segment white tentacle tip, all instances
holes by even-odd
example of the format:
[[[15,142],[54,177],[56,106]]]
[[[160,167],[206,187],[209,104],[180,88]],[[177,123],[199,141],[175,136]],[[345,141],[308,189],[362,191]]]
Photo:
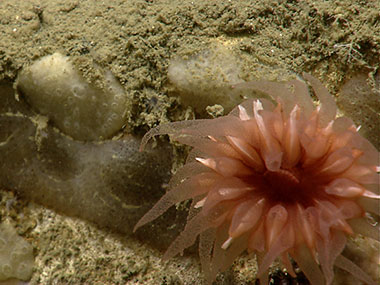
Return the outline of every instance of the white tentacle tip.
[[[233,239],[234,238],[230,237],[223,243],[224,244],[220,247],[225,250],[228,249],[228,248],[231,244],[233,240]]]

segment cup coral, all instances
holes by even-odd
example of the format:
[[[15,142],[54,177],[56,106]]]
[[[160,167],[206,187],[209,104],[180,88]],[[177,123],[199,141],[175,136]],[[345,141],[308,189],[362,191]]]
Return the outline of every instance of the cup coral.
[[[281,83],[259,81],[239,84],[235,88],[254,89],[264,93],[273,100],[253,99],[245,101],[226,116],[215,119],[176,122],[160,126],[149,131],[143,139],[142,148],[154,135],[169,134],[179,142],[193,147],[186,164],[170,181],[170,189],[138,223],[135,229],[155,219],[173,205],[187,199],[193,199],[188,221],[184,230],[165,252],[164,259],[175,256],[194,243],[200,234],[199,251],[202,267],[209,282],[213,281],[218,273],[227,269],[238,255],[245,251],[256,254],[259,266],[258,275],[266,285],[268,268],[277,257],[290,274],[295,276],[290,257],[295,260],[312,284],[331,284],[334,276],[333,265],[352,273],[356,278],[370,284],[374,283],[369,276],[355,264],[341,254],[346,244],[347,236],[358,234],[379,240],[379,228],[369,224],[365,217],[366,211],[379,216],[379,200],[378,152],[366,139],[361,136],[352,121],[345,117],[337,117],[334,99],[320,82],[309,74],[303,74],[321,103],[315,109],[306,83],[299,80]]]

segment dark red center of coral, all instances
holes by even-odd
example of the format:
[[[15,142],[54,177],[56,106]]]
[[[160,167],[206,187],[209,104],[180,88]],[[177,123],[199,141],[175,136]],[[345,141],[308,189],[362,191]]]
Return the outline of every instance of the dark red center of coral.
[[[292,169],[281,169],[275,172],[267,171],[263,174],[249,178],[247,182],[252,185],[257,185],[257,191],[268,201],[274,204],[280,203],[289,205],[298,203],[306,207],[314,205],[315,199],[322,199],[326,198],[323,189],[323,183],[304,173],[297,168]]]

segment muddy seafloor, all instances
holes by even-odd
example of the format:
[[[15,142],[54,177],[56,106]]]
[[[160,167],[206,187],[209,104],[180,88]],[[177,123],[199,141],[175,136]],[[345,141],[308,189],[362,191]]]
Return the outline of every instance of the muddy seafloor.
[[[2,0],[0,4],[0,82],[12,85],[21,69],[40,57],[58,52],[68,56],[89,82],[101,87],[104,79],[94,65],[110,70],[123,86],[132,106],[127,115],[127,126],[123,132],[141,135],[158,123],[200,116],[193,112],[192,106],[183,106],[168,82],[167,71],[170,60],[177,55],[190,55],[214,45],[223,45],[239,56],[243,66],[241,77],[246,80],[257,78],[271,79],[281,77],[281,72],[296,74],[308,72],[320,79],[337,98],[338,105],[343,113],[353,118],[373,144],[379,148],[379,97],[372,97],[365,101],[353,98],[339,101],[339,90],[349,79],[360,73],[366,75],[370,81],[379,69],[380,49],[380,5],[378,1],[208,1],[50,1],[26,1]],[[1,218],[11,220],[21,234],[35,247],[36,265],[30,284],[198,284],[202,280],[197,255],[187,254],[164,263],[160,261],[162,251],[130,236],[121,235],[75,218],[68,218],[42,206],[15,198],[11,188],[1,192]],[[234,267],[218,278],[217,284],[254,284],[256,266],[254,260],[244,257],[234,263]],[[367,248],[363,245],[363,249],[355,252],[355,259],[362,268],[374,268],[365,259]],[[348,284],[344,274],[337,273],[336,284]],[[178,161],[182,160],[182,152],[178,151]],[[362,110],[357,117],[357,109]],[[375,91],[373,96],[380,96]]]

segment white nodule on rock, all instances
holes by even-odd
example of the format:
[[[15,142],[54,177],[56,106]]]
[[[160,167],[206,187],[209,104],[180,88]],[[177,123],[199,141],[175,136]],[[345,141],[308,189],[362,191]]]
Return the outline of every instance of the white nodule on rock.
[[[232,92],[231,85],[244,82],[240,77],[242,70],[238,57],[233,54],[230,50],[222,46],[214,46],[208,49],[186,58],[177,57],[171,60],[168,70],[168,76],[170,80],[179,91],[183,104],[193,106],[198,113],[205,113],[206,106],[211,106],[216,104],[220,104],[228,112],[236,105],[241,102],[241,98]]]
[[[0,226],[0,281],[6,280],[12,278],[20,279],[25,281],[30,279],[32,274],[32,270],[34,265],[33,249],[31,245],[21,237],[18,235],[16,231],[11,224],[7,222],[3,222]]]
[[[25,68],[20,72],[16,86],[32,107],[42,114],[48,116],[61,131],[75,139],[86,141],[104,139],[110,137],[122,128],[126,120],[127,98],[123,88],[111,73],[110,71],[104,72],[105,86],[102,90],[88,83],[69,60],[69,58],[58,53],[52,55],[46,56],[36,61],[29,67]]]

